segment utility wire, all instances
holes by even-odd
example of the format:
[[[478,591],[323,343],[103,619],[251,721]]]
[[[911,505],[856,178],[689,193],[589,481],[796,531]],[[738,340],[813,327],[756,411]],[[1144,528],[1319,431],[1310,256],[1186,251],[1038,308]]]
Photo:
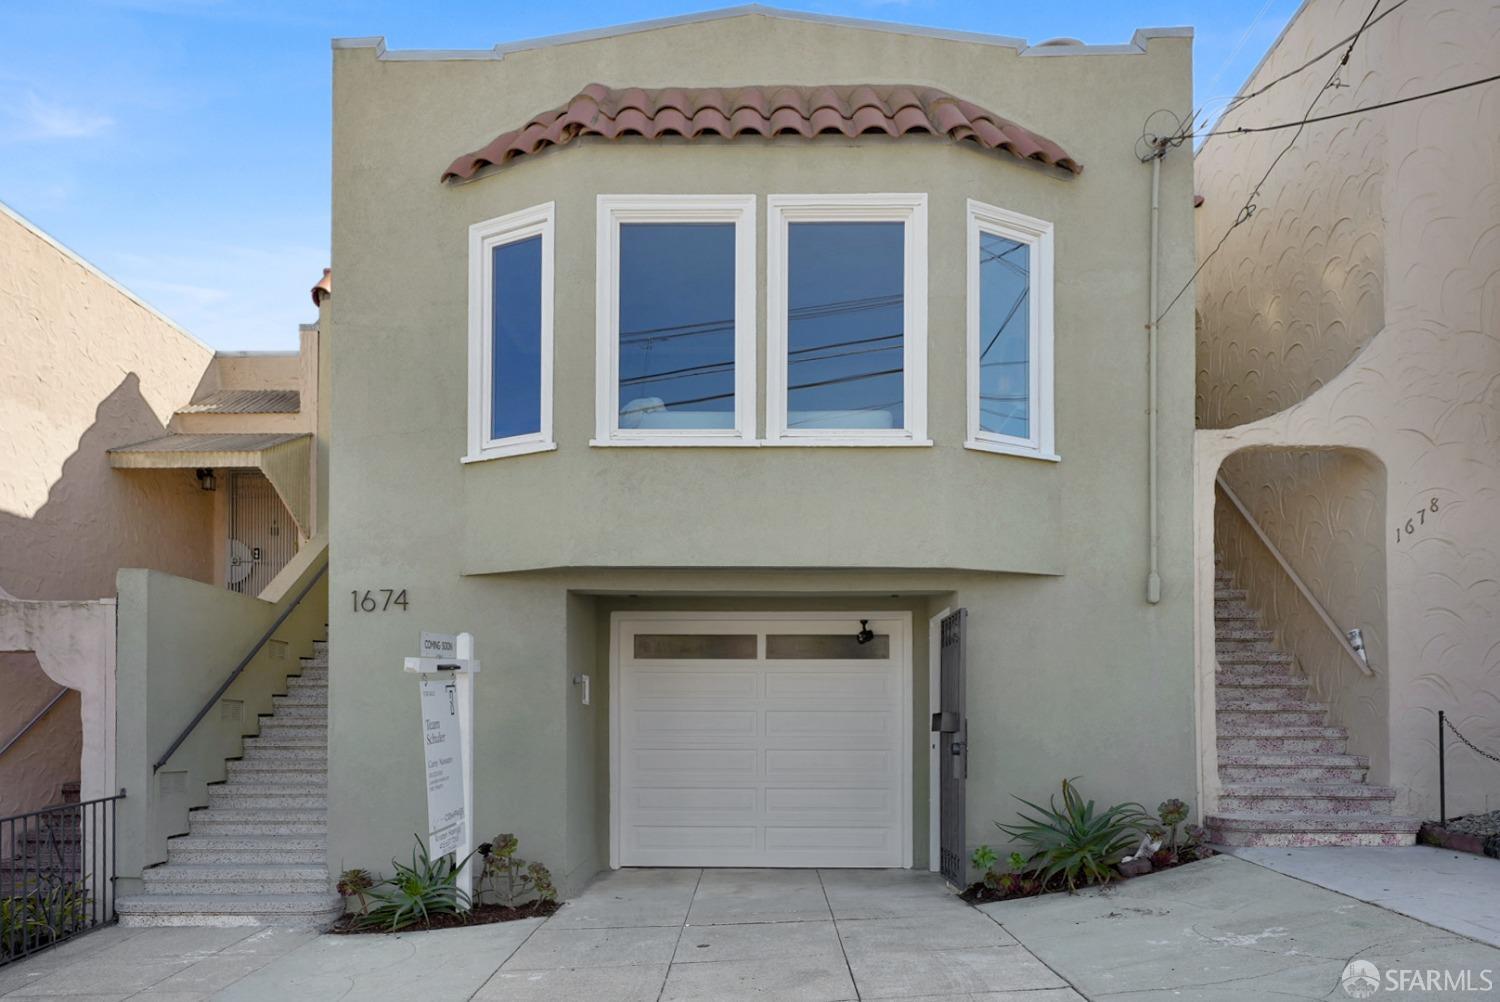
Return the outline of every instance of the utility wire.
[[[1342,39],[1298,66],[1252,91],[1235,96],[1220,114],[1220,120],[1225,115],[1247,101],[1266,92],[1282,82],[1304,71],[1345,45],[1353,42],[1363,30],[1373,26],[1406,4],[1410,0],[1397,0],[1399,1],[1372,19],[1358,31]]]
[[[1297,121],[1264,126],[1237,127],[1189,135],[1185,138],[1203,138],[1219,135],[1235,135],[1277,131],[1383,109],[1494,82],[1500,79],[1500,74],[1406,97],[1329,114],[1305,118]]]
[[[1343,55],[1326,81],[1316,94],[1304,114],[1300,123],[1294,123],[1296,130],[1291,139],[1274,158],[1260,180],[1251,190],[1244,204],[1211,252],[1201,260],[1188,279],[1160,313],[1152,321],[1154,327],[1159,327],[1161,321],[1192,285],[1204,268],[1218,253],[1234,230],[1250,219],[1256,210],[1255,202],[1267,180],[1283,158],[1295,145],[1310,118],[1313,109],[1321,98],[1335,83],[1363,32],[1369,25],[1382,0],[1375,0],[1360,26],[1350,38]]]

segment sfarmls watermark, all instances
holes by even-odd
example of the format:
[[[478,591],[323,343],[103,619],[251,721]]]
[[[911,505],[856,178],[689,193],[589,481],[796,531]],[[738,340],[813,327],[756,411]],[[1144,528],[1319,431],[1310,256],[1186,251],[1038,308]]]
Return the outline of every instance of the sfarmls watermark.
[[[1383,989],[1390,992],[1426,992],[1441,993],[1464,992],[1490,992],[1494,987],[1493,970],[1392,968],[1383,972],[1373,963],[1363,960],[1353,960],[1345,968],[1341,977],[1341,987],[1347,996],[1357,999],[1368,999]]]

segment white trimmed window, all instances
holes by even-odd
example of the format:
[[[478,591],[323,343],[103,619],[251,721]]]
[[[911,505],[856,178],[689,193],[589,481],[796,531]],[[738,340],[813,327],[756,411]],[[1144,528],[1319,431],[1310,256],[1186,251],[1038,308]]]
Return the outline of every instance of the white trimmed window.
[[[968,423],[967,448],[1056,461],[1053,428],[1053,224],[969,199],[967,211],[967,375]]]
[[[554,203],[545,204],[472,225],[469,232],[469,425],[467,462],[554,450],[552,419]]]
[[[926,423],[927,196],[923,194],[845,194],[837,195],[775,195],[768,198],[767,273],[767,445],[928,445]]]
[[[596,445],[755,445],[755,196],[599,195],[598,204],[596,316],[597,320]]]

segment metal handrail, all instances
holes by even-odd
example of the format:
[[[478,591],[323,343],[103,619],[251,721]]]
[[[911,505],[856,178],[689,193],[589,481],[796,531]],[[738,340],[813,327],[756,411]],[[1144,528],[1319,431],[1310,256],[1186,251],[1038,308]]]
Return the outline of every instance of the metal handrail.
[[[1231,502],[1316,614],[1339,644],[1364,675],[1373,676],[1375,672],[1366,659],[1360,656],[1324,607],[1313,594],[1225,480],[1220,473],[1216,478],[1216,484]]]
[[[0,757],[2,757],[23,737],[64,697],[72,690],[65,686],[59,686],[58,690],[43,708],[15,734],[0,747]]]
[[[170,745],[165,752],[152,766],[153,774],[165,764],[244,670],[327,571],[328,563],[326,558],[312,578],[286,606],[269,627],[242,658],[224,681]]]

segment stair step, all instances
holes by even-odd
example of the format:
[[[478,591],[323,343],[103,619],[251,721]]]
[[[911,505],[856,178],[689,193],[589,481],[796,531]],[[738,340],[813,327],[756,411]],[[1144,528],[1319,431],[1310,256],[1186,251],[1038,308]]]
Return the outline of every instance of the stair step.
[[[1259,753],[1343,753],[1348,739],[1345,728],[1329,726],[1299,726],[1264,722],[1250,723],[1227,723],[1220,720],[1217,725],[1217,744],[1220,754]]]
[[[1217,707],[1220,713],[1227,711],[1272,713],[1309,711],[1321,714],[1327,713],[1327,705],[1302,698],[1290,698],[1263,696],[1256,690],[1237,690],[1231,689],[1227,692],[1220,690],[1217,695]]]
[[[1223,782],[1231,784],[1268,782],[1281,784],[1330,783],[1354,784],[1362,783],[1368,768],[1368,759],[1362,756],[1338,754],[1251,752],[1247,753],[1221,753],[1218,757],[1219,776]]]
[[[326,697],[328,689],[328,681],[326,675],[315,677],[303,676],[289,676],[286,681],[288,694],[303,692],[319,693]]]
[[[320,893],[298,894],[146,894],[120,898],[116,904],[121,926],[129,927],[174,926],[210,926],[214,927],[267,926],[313,929],[327,928],[344,910],[343,901],[337,894],[327,891]]]
[[[327,764],[326,755],[316,757],[300,758],[248,758],[226,762],[227,775],[231,781],[242,778],[248,781],[270,783],[327,783]]]
[[[292,683],[300,680],[292,679],[288,681],[288,692],[272,695],[273,706],[278,707],[289,705],[319,705],[324,707],[328,706],[328,689],[326,681],[319,680],[317,684],[311,684],[293,688]]]
[[[278,721],[303,720],[313,720],[326,721],[328,713],[328,703],[324,702],[298,702],[289,697],[273,696],[273,719]]]
[[[1227,707],[1221,703],[1217,712],[1217,722],[1220,727],[1244,725],[1254,726],[1262,724],[1274,723],[1286,726],[1316,726],[1324,723],[1326,719],[1326,711],[1318,709],[1296,709],[1274,708],[1266,709]],[[1242,706],[1251,706],[1254,704],[1242,704]]]
[[[244,738],[244,747],[247,753],[252,749],[303,750],[313,749],[325,754],[327,746],[326,731],[315,733],[305,732],[267,733],[262,728],[262,734]]]
[[[213,808],[196,808],[190,811],[189,817],[207,816],[227,820],[258,820],[263,819],[297,821],[326,821],[327,813],[325,809],[313,808],[292,808],[288,807],[274,808],[259,807],[255,808]]]
[[[285,784],[271,785],[237,784],[232,787],[221,785],[209,787],[209,804],[211,808],[290,808],[327,809],[326,788],[306,788],[304,784]]]
[[[300,836],[267,836],[199,835],[175,836],[168,840],[168,863],[204,863],[238,865],[262,863],[309,864],[326,864],[326,837]]]
[[[1340,846],[1363,845],[1414,845],[1422,820],[1415,818],[1389,815],[1357,814],[1316,814],[1284,815],[1248,812],[1228,812],[1204,817],[1210,843],[1228,846]]]
[[[1277,679],[1242,679],[1216,680],[1216,691],[1220,709],[1226,705],[1226,701],[1233,702],[1266,699],[1282,702],[1306,704],[1309,682],[1305,679],[1286,677]]]
[[[326,816],[321,816],[316,820],[281,820],[265,817],[242,819],[226,819],[216,816],[214,811],[194,811],[189,816],[189,832],[193,834],[236,836],[325,835],[327,830]]]
[[[1230,813],[1240,812],[1270,814],[1327,814],[1350,813],[1364,815],[1389,814],[1396,792],[1392,788],[1355,783],[1346,784],[1328,783],[1287,784],[1260,782],[1256,783],[1226,783],[1220,791],[1219,810]]]
[[[1232,664],[1218,667],[1215,673],[1217,684],[1253,684],[1258,681],[1266,681],[1275,684],[1285,684],[1289,682],[1308,684],[1310,679],[1290,666],[1277,664],[1269,665],[1255,665]]]
[[[1222,588],[1216,587],[1214,594],[1215,602],[1244,602],[1248,596],[1247,590],[1234,588]]]
[[[1291,665],[1294,661],[1293,655],[1285,651],[1269,650],[1229,650],[1216,653],[1216,659],[1219,665],[1241,665],[1239,664],[1266,666],[1273,665]]]
[[[326,716],[321,719],[312,718],[260,717],[259,737],[287,737],[316,739],[326,744],[327,734]]]
[[[261,762],[278,761],[316,764],[325,769],[327,764],[327,751],[323,744],[261,744],[258,739],[246,739],[243,762]]]
[[[321,865],[175,863],[152,867],[142,872],[143,883],[146,894],[219,894],[238,893],[283,894],[327,893],[330,881],[326,867]]]

